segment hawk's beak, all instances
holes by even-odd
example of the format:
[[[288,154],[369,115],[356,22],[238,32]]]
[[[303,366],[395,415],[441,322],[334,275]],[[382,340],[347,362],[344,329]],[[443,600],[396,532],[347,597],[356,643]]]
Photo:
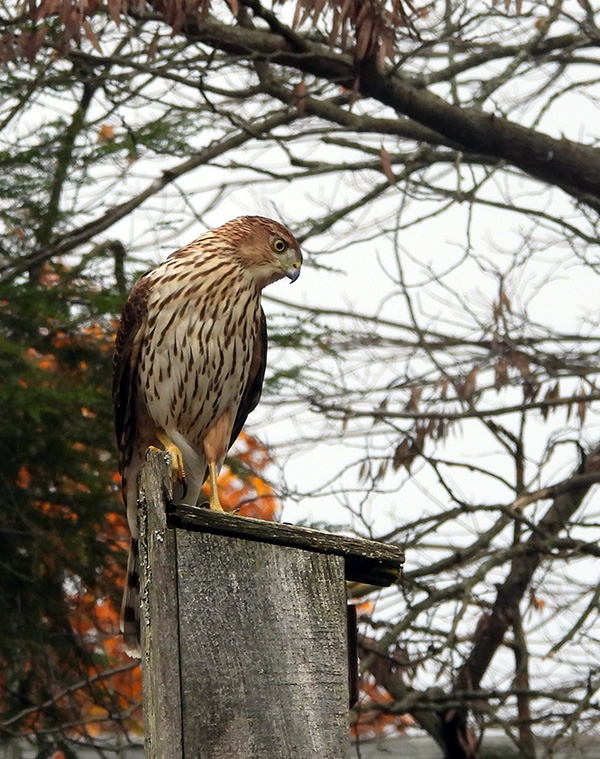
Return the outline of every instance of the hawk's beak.
[[[302,263],[302,254],[296,247],[289,246],[283,253],[277,256],[279,264],[285,276],[293,282],[296,281],[299,276]]]
[[[301,260],[295,260],[290,266],[285,269],[285,276],[293,282],[297,280],[300,274],[301,268]]]
[[[298,262],[286,270],[286,277],[292,281],[290,282],[295,282],[298,278],[300,274],[300,263]]]

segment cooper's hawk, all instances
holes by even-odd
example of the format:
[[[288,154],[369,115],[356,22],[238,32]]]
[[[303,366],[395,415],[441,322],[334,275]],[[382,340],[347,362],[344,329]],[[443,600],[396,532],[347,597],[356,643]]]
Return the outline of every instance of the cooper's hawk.
[[[260,217],[240,217],[204,234],[139,279],[134,286],[125,305],[117,335],[114,359],[113,394],[123,493],[131,535],[128,571],[121,613],[121,627],[128,652],[139,657],[139,574],[137,510],[137,480],[148,447],[153,446],[171,452],[177,501],[194,505],[201,499],[201,488],[208,474],[211,488],[210,508],[220,510],[216,478],[228,449],[238,436],[249,413],[256,407],[261,393],[266,357],[266,320],[260,304],[261,288],[285,276],[294,282],[299,275],[302,261],[300,246],[288,229],[275,221]]]

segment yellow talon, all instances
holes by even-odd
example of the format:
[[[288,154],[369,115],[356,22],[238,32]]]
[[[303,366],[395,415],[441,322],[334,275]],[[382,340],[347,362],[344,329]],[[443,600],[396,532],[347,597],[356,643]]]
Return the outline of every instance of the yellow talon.
[[[168,452],[171,458],[172,476],[173,482],[185,482],[185,471],[183,457],[181,451],[161,429],[155,433],[158,440],[162,445],[165,452]],[[159,450],[153,446],[150,446],[151,449]]]
[[[224,512],[224,510],[220,503],[218,495],[217,473],[215,462],[209,462],[209,476],[211,492],[209,504],[209,509],[217,511]]]

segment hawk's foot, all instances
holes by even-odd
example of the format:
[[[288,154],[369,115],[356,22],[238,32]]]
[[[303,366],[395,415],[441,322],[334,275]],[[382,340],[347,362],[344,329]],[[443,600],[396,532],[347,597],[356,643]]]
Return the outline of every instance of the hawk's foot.
[[[183,456],[178,446],[174,444],[166,434],[162,430],[156,432],[156,437],[162,445],[165,452],[168,452],[171,458],[172,476],[173,482],[185,482],[185,472]],[[150,446],[151,449],[158,450],[154,446]]]

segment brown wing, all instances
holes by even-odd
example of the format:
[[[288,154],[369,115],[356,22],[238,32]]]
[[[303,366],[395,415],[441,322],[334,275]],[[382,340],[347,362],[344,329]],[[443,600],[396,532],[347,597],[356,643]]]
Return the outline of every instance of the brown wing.
[[[249,377],[238,408],[230,440],[229,447],[234,443],[241,431],[249,414],[256,408],[261,395],[266,365],[267,343],[267,331],[265,314],[261,307],[259,328],[252,356]]]
[[[141,331],[145,329],[147,318],[147,302],[151,281],[143,276],[133,288],[124,307],[116,337],[113,361],[113,381],[112,388],[116,434],[119,451],[119,466],[121,473],[128,464],[132,456],[135,433],[135,392],[137,384],[138,359],[141,343]]]

